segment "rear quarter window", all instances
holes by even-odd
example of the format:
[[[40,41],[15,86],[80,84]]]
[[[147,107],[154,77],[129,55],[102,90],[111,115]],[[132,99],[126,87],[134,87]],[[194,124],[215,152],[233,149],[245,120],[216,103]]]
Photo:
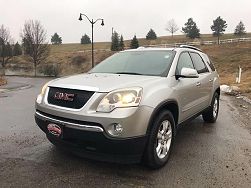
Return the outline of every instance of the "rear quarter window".
[[[216,70],[210,58],[205,54],[203,54],[203,57],[206,63],[208,64],[212,71],[215,71]]]
[[[191,57],[193,61],[194,65],[196,69],[199,74],[209,72],[209,71],[201,56],[198,54],[194,52],[190,52]]]

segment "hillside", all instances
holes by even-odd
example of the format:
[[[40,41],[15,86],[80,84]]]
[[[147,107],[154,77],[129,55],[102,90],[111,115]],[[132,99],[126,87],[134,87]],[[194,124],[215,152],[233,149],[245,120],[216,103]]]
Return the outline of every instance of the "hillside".
[[[215,65],[221,77],[221,83],[231,85],[235,84],[235,79],[239,65],[243,70],[242,80],[241,84],[238,84],[242,92],[246,93],[251,98],[251,42],[244,42],[242,43],[235,43],[216,45],[204,45],[199,47],[209,54]],[[88,71],[91,67],[91,45],[71,44],[63,44],[61,45],[51,45],[51,53],[47,61],[39,66],[38,70],[42,76],[44,74],[53,75],[55,74],[60,76],[80,73]],[[7,74],[32,75],[33,65],[23,56],[12,58],[12,62],[8,66]],[[140,45],[148,45],[172,43],[178,42],[182,43],[193,40],[188,39],[183,35],[173,36],[175,37],[167,36],[160,37],[156,40],[152,41],[148,41],[144,39],[139,39]],[[109,51],[110,47],[110,42],[100,42],[94,44],[95,50],[95,63],[98,63],[107,57],[113,54],[114,52]],[[210,34],[206,35],[202,35],[200,39],[202,41],[215,40],[217,39]],[[235,38],[234,34],[224,34],[221,39]],[[126,48],[130,46],[130,41],[125,41]],[[249,33],[244,37],[251,37],[251,33]]]
[[[241,88],[241,92],[247,94],[251,99],[251,44],[250,42],[248,43],[238,43],[226,44],[218,46],[219,45],[211,46],[204,46],[200,48],[207,53],[211,58],[215,65],[220,76],[221,84],[234,85],[235,85]],[[242,71],[242,76],[241,83],[239,84],[235,84],[235,81],[239,66],[242,68],[243,72]]]

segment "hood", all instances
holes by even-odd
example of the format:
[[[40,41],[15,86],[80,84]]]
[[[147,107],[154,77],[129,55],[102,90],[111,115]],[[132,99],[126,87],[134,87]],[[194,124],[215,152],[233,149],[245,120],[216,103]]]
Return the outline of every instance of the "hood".
[[[55,81],[50,82],[49,86],[56,87],[67,88],[83,90],[86,90],[102,92],[109,92],[116,89],[120,89],[122,88],[139,86],[141,87],[146,84],[150,82],[155,82],[153,81],[159,80],[160,77],[156,76],[131,75],[121,74],[116,74],[96,73],[92,73],[90,74],[83,74],[66,77],[54,80]]]

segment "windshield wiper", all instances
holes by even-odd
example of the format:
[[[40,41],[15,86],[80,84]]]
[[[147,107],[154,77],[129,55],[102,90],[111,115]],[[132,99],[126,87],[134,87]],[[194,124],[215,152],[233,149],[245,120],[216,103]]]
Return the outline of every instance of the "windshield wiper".
[[[114,74],[124,74],[137,75],[141,75],[143,74],[132,72],[117,72]]]

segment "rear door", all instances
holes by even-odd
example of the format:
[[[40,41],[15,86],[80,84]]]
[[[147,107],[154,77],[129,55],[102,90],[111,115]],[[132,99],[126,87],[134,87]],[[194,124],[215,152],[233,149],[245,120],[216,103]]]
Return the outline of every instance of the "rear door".
[[[197,71],[199,75],[199,80],[197,84],[197,88],[198,87],[200,91],[197,95],[198,99],[198,107],[197,105],[198,111],[204,110],[207,106],[208,107],[211,95],[212,87],[212,81],[213,81],[210,75],[212,75],[211,74],[203,59],[199,53],[193,52],[189,52],[193,62],[194,66]]]

